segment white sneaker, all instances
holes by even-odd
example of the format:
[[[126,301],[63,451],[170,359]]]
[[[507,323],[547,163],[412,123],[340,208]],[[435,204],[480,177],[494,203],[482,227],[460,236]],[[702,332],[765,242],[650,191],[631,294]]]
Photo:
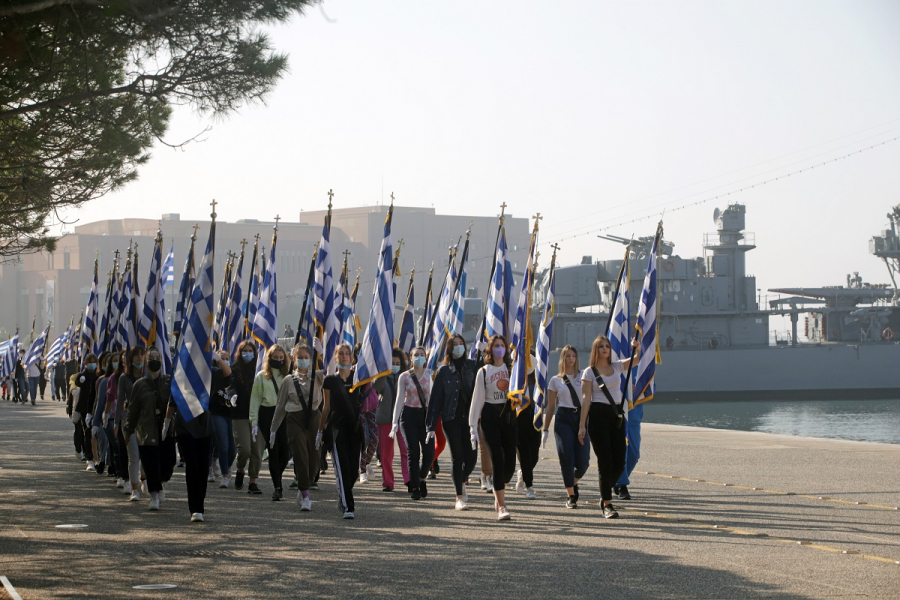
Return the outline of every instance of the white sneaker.
[[[481,483],[481,489],[484,491],[488,490],[488,476],[484,475],[482,475],[480,479]]]
[[[517,474],[517,480],[515,488],[517,493],[521,493],[525,492],[526,488],[525,481],[524,483],[523,476],[521,468]]]
[[[212,470],[211,469],[208,475],[208,482],[215,482],[216,480],[216,476]]]
[[[355,519],[355,515],[352,511],[347,511],[343,513],[343,518],[346,519]]]
[[[81,452],[76,452],[76,457],[80,460],[84,460],[84,454]]]
[[[132,490],[131,494],[129,498],[129,501],[140,501],[142,497],[141,491],[139,490]]]
[[[221,477],[222,475],[221,468],[219,463],[217,459],[213,464],[213,472],[216,477]]]
[[[97,471],[96,470],[93,461],[88,461],[87,464],[86,471],[93,472]]]
[[[311,511],[311,497],[303,498],[300,504],[300,511]],[[346,517],[346,514],[344,518],[353,518],[351,517]]]
[[[455,510],[460,511],[464,511],[469,509],[467,502],[463,499],[461,498],[456,500],[455,506]]]
[[[230,486],[231,482],[231,476],[225,476],[227,477],[223,477],[219,485],[219,488],[227,488]]]
[[[158,511],[160,508],[160,501],[158,497],[156,498],[152,498],[149,505],[149,510],[152,511]]]
[[[506,506],[500,506],[498,511],[498,515],[497,519],[502,521],[503,520],[510,520],[510,514]]]
[[[367,473],[369,478],[373,478],[375,477],[374,468],[372,464],[370,463],[367,467]]]
[[[487,486],[486,490],[489,492],[493,492],[494,491],[493,478],[492,476],[487,476]]]
[[[525,499],[533,500],[538,498],[537,497],[533,487],[527,487],[525,495]]]
[[[149,489],[148,489],[146,480],[142,480],[140,488],[142,492],[142,493],[150,495],[149,494]]]
[[[463,502],[467,503],[469,499],[468,494],[468,489],[467,491],[468,486],[465,484],[463,484],[462,489],[462,498]]]
[[[290,458],[286,468],[289,468],[293,466],[294,464],[294,459],[292,458]]]
[[[116,488],[122,489],[125,487],[125,483],[124,479],[120,478],[118,478],[116,484]]]
[[[364,472],[360,474],[359,479],[359,483],[364,484],[365,484],[369,482],[369,477],[368,473]]]
[[[203,522],[204,518],[203,513],[198,512],[192,514],[190,520],[192,522]]]
[[[160,501],[164,501],[166,499],[165,490],[163,487],[158,493],[158,498]]]

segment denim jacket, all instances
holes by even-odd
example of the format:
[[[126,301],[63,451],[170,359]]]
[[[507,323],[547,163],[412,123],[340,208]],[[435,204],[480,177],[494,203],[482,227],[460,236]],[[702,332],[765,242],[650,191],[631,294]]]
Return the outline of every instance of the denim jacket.
[[[450,421],[460,417],[464,423],[468,415],[472,392],[478,367],[476,360],[463,359],[462,374],[466,381],[468,392],[467,397],[460,399],[460,377],[454,364],[446,364],[438,368],[432,386],[431,394],[426,416],[426,426],[428,431],[435,431],[438,419],[442,417],[444,421]]]

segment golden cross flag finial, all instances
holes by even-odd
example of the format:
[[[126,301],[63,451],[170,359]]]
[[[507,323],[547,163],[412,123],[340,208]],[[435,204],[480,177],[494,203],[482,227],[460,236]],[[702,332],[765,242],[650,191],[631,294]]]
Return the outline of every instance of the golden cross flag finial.
[[[243,255],[245,247],[248,243],[249,242],[245,239],[247,238],[243,238],[240,243],[241,247],[241,252]]]
[[[393,206],[395,198],[394,194],[392,191],[390,195],[391,202],[391,206]]]
[[[332,208],[332,203],[334,194],[332,189],[329,189],[328,193],[329,201],[328,206],[329,212]]]
[[[505,209],[508,205],[504,201],[501,205],[501,218],[505,213]]]
[[[276,215],[275,220],[275,224],[274,228],[276,232],[278,229],[278,224],[281,219],[280,215]]]
[[[553,243],[552,245],[551,243],[551,248],[553,248],[553,250],[554,256],[555,256],[560,247],[558,243]]]
[[[210,204],[212,208],[212,211],[211,216],[214,220],[216,217],[216,208],[217,200],[213,199]]]
[[[197,240],[196,236],[197,232],[200,228],[200,226],[197,222],[193,227],[193,233],[191,237],[192,242]]]
[[[258,232],[255,236],[256,243],[258,244],[259,238],[260,238],[260,234]]]

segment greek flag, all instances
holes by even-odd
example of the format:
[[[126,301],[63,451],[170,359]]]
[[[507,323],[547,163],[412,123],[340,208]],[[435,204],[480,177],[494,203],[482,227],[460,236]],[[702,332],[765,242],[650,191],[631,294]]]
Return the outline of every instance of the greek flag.
[[[167,287],[174,284],[174,240],[163,265],[162,275],[163,291]]]
[[[228,317],[223,338],[223,349],[231,353],[236,349],[241,340],[243,315],[241,311],[242,293],[242,274],[244,255],[243,248],[235,271],[234,271],[229,302]]]
[[[218,351],[221,347],[221,337],[224,330],[224,322],[226,318],[226,312],[228,299],[230,292],[231,259],[230,255],[226,260],[224,275],[222,280],[223,282],[215,316],[213,330],[213,347]]]
[[[125,315],[125,328],[127,347],[131,348],[137,345],[139,340],[137,332],[137,324],[139,315],[138,306],[140,300],[138,287],[136,261],[131,266],[126,282],[127,304]]]
[[[67,330],[54,341],[49,350],[46,356],[47,369],[49,369],[59,363],[63,356],[64,351],[71,332],[71,325]]]
[[[110,341],[109,334],[109,330],[112,308],[112,295],[114,276],[112,272],[109,272],[104,302],[104,307],[102,316],[100,320],[100,327],[98,333],[98,348],[102,351],[107,350]]]
[[[513,279],[512,269],[508,256],[508,251],[505,234],[505,228],[501,223],[498,232],[495,256],[495,262],[493,266],[483,326],[470,350],[470,358],[475,358],[487,345],[488,339],[494,335],[499,334],[509,339],[509,318]]]
[[[207,246],[197,274],[197,279],[191,295],[191,305],[187,315],[181,344],[178,351],[174,373],[171,382],[171,392],[179,412],[185,420],[189,421],[205,412],[209,405],[212,372],[211,367],[212,356],[211,333],[213,323],[214,285],[215,219],[213,214]]]
[[[356,297],[358,289],[358,278],[352,292],[348,294],[345,288],[343,296],[343,300],[342,321],[343,321],[341,338],[343,342],[348,344],[354,348],[357,342],[359,329],[360,329],[358,316],[356,314]]]
[[[121,295],[121,280],[116,269],[113,273],[113,291],[110,304],[109,312],[108,337],[107,350],[114,351],[118,351],[122,349],[119,336],[119,330]]]
[[[616,296],[611,312],[610,324],[606,334],[610,341],[611,351],[611,358],[614,362],[631,358],[631,342],[630,301],[629,297],[630,273],[629,251],[626,251],[616,287]],[[628,374],[624,372],[621,376],[621,382],[623,397],[627,397],[627,384]]]
[[[4,378],[10,375],[14,374],[18,356],[19,338],[18,328],[15,334],[7,343],[6,352],[0,365],[0,378]]]
[[[7,340],[6,342],[0,343],[0,359],[2,359],[6,354],[11,344],[11,340]]]
[[[433,284],[433,264],[429,274],[428,284],[426,288],[424,313],[418,338],[418,345],[428,348],[429,344],[431,330],[427,328],[431,321],[433,313],[432,282]]]
[[[190,302],[190,295],[193,288],[194,280],[194,246],[196,237],[192,235],[191,242],[179,288],[178,299],[176,303],[175,312],[173,322],[173,333],[177,341],[180,339],[184,323],[184,319]]]
[[[315,339],[323,347],[318,350],[322,354],[325,365],[325,374],[333,373],[334,363],[333,352],[338,343],[337,323],[335,318],[334,303],[334,287],[333,282],[329,240],[330,234],[330,213],[326,217],[317,255],[313,294],[314,302],[314,321],[316,330]]]
[[[42,358],[47,339],[49,333],[50,325],[48,324],[47,326],[39,336],[31,345],[26,353],[25,358],[23,362],[23,366],[26,371],[35,364]]]
[[[414,268],[410,273],[410,277],[405,309],[402,317],[398,342],[398,347],[408,355],[415,346],[414,298]]]
[[[345,322],[345,298],[348,298],[345,286],[345,279],[346,271],[344,270],[336,282],[334,282],[334,298],[333,303],[335,315],[336,332],[339,340],[343,341],[343,334]]]
[[[463,330],[464,320],[464,303],[466,284],[466,277],[467,261],[469,249],[469,240],[467,236],[457,278],[455,284],[445,326],[447,337],[456,334],[461,334]]]
[[[640,356],[634,380],[633,402],[635,406],[652,399],[655,393],[655,366],[660,360],[657,328],[658,324],[657,317],[659,307],[657,269],[659,244],[663,233],[662,223],[660,221],[648,261],[647,272],[644,281],[640,303],[638,309],[636,327],[641,347]]]
[[[537,229],[532,234],[529,254],[521,285],[518,301],[513,333],[513,340],[510,346],[513,365],[510,375],[510,390],[506,393],[518,415],[527,405],[523,399],[527,382],[527,376],[531,366],[530,356],[530,349],[532,341],[532,333],[530,319],[530,303],[533,278],[533,271],[534,249]]]
[[[85,310],[84,319],[81,331],[81,345],[86,348],[85,353],[94,352],[97,341],[98,301],[97,291],[98,285],[98,264],[95,258],[93,277],[90,293],[87,305]]]
[[[427,368],[431,370],[432,374],[436,373],[438,361],[443,359],[443,348],[447,334],[445,323],[449,318],[457,275],[455,261],[451,259],[441,296],[434,318],[434,327],[432,328],[431,345],[427,350],[428,358]]]
[[[551,265],[550,276],[547,288],[546,300],[536,345],[535,385],[534,396],[535,408],[533,425],[537,430],[542,428],[546,403],[546,394],[548,387],[549,356],[551,348],[553,323],[555,312],[555,253]]]
[[[143,307],[138,322],[138,336],[145,347],[149,349],[154,344],[151,339],[154,329],[154,322],[157,312],[157,306],[162,293],[161,265],[162,257],[162,236],[158,233],[153,249],[149,274],[144,299]]]
[[[393,274],[391,232],[393,205],[391,205],[384,223],[384,231],[373,295],[371,310],[355,371],[353,389],[380,377],[391,373],[394,324],[393,321],[394,304],[393,291]]]
[[[259,299],[260,279],[258,269],[251,272],[250,286],[246,314],[245,326],[246,328],[245,339],[252,339],[252,332],[259,304]],[[255,252],[254,257],[254,268],[258,263]]]
[[[271,346],[277,343],[277,293],[276,260],[277,226],[273,234],[269,258],[267,262],[266,269],[259,301],[259,305],[253,323],[252,336],[260,345],[256,370],[262,369],[265,359],[264,353]]]

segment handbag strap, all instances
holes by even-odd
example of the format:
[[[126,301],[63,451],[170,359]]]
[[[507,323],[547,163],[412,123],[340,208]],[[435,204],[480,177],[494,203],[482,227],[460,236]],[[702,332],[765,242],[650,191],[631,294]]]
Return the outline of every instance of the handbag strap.
[[[576,410],[581,410],[581,403],[577,393],[573,385],[566,374],[564,374],[562,379],[569,391],[576,408]]]
[[[621,412],[621,406],[617,404],[614,400],[601,375],[595,367],[591,366],[592,371],[599,386],[601,390],[604,394],[608,400],[610,405],[619,412]]]
[[[415,385],[419,396],[420,402],[423,408],[427,408],[427,400],[425,396],[424,392],[415,374],[414,369],[410,369],[409,374]]]

